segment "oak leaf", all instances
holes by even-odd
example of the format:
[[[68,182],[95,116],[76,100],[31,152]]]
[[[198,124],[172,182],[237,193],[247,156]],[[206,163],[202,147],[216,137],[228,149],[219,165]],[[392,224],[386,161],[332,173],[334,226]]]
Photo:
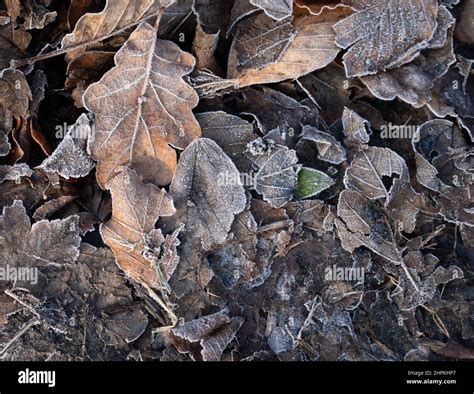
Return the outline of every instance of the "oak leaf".
[[[180,50],[174,43],[157,39],[156,29],[144,21],[137,28],[115,57],[116,65],[97,83],[89,86],[84,96],[84,106],[95,114],[95,140],[91,147],[91,157],[98,162],[97,169],[98,183],[103,186],[119,171],[121,166],[129,166],[137,172],[143,181],[153,183],[160,186],[169,184],[176,168],[177,155],[173,147],[183,149],[194,139],[200,136],[201,130],[191,110],[198,104],[198,97],[194,90],[181,79],[194,68],[194,57]]]

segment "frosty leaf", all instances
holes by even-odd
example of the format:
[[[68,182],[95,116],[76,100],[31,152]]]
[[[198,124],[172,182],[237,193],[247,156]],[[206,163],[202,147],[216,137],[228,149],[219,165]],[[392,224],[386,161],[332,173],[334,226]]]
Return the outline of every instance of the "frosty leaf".
[[[206,69],[217,73],[219,67],[215,58],[214,53],[217,47],[219,39],[219,33],[213,34],[209,34],[203,31],[201,25],[198,24],[196,28],[196,32],[193,44],[193,52],[196,57],[196,66],[200,68]]]
[[[288,131],[297,135],[301,131],[302,125],[318,125],[319,115],[318,110],[314,106],[306,105],[276,90],[271,89],[267,87],[261,88],[248,88],[242,91],[242,98],[238,102],[240,111],[251,114],[257,119],[259,128],[263,130],[263,132],[267,133],[279,127],[284,128],[289,127]],[[255,105],[258,101],[259,105]]]
[[[212,0],[194,0],[192,7],[197,16],[199,24],[203,27],[205,32],[213,35],[219,31],[225,31],[228,25],[232,6],[232,1]]]
[[[234,338],[243,323],[243,319],[239,317],[231,317],[228,315],[229,311],[225,308],[219,312],[188,322],[176,327],[171,330],[172,338],[176,336],[175,344],[180,352],[186,353],[189,352],[195,357],[201,357],[203,361],[219,361],[225,349]],[[195,343],[199,345],[196,351],[192,351],[193,347],[189,346]],[[180,338],[185,343],[180,343]]]
[[[281,207],[291,200],[295,191],[296,191],[298,178],[297,173],[297,167],[298,159],[295,151],[283,146],[271,146],[263,152],[258,153],[251,157],[258,170],[255,176],[255,189],[258,193],[263,195],[264,200],[270,203],[273,207],[277,208]]]
[[[333,9],[339,7],[347,7],[346,5],[342,4],[340,0],[295,0],[296,9],[299,9],[307,11],[314,15],[318,15],[322,13],[325,8],[329,8]]]
[[[159,32],[160,35],[166,34],[172,31],[177,26],[184,21],[186,17],[192,13],[193,0],[176,0],[174,3],[167,7],[160,21]]]
[[[67,196],[62,196],[56,199],[48,201],[34,211],[33,218],[37,221],[41,220],[46,219],[59,210],[77,198],[73,196],[69,196],[65,195]]]
[[[311,141],[315,143],[317,148],[318,154],[318,159],[334,164],[339,164],[346,160],[346,152],[343,146],[330,134],[321,131],[314,128],[310,126],[304,126],[302,132],[301,141]]]
[[[392,230],[386,217],[377,205],[366,198],[359,192],[345,190],[340,194],[337,212],[338,216],[343,220],[336,219],[336,228],[343,247],[347,251],[352,252],[357,248],[361,246],[365,246],[377,254],[391,262],[399,265],[402,260],[401,254],[396,244]]]
[[[242,1],[234,1],[233,6],[231,12],[229,24],[227,31],[227,37],[231,33],[234,27],[240,20],[249,15],[260,10],[249,2],[251,0],[244,0]]]
[[[31,40],[31,35],[22,28],[16,29],[12,22],[2,26],[0,24],[0,69],[8,68],[12,59],[18,60],[24,57],[26,48],[28,47]]]
[[[405,177],[408,177],[408,170],[404,161],[398,154],[388,148],[368,147],[368,148],[356,154],[345,174],[344,181],[346,187],[358,190],[363,193],[366,197],[373,199],[384,198],[388,199],[388,191],[383,181],[384,176],[390,177],[394,174]]]
[[[138,309],[139,310],[132,310],[120,312],[117,312],[109,316],[106,315],[104,321],[106,327],[117,335],[125,339],[127,343],[133,342],[143,334],[148,324],[148,319],[142,311]]]
[[[345,107],[342,118],[344,134],[346,137],[345,141],[346,145],[354,145],[359,146],[364,145],[368,143],[370,139],[370,135],[368,132],[368,127],[370,126],[367,120],[363,118],[355,112]]]
[[[20,118],[21,117],[26,117],[28,112],[29,104],[32,99],[32,94],[24,75],[21,71],[8,68],[0,72],[0,116],[0,129],[10,133],[12,117]]]
[[[115,1],[107,0],[104,9],[98,13],[88,13],[82,16],[75,25],[73,32],[65,36],[62,41],[62,48],[71,48],[94,41],[99,41],[108,37],[115,32],[128,28],[151,16],[156,15],[174,2],[176,0],[145,0],[141,1],[131,0],[123,0]]]
[[[111,190],[113,204],[111,220],[101,226],[101,233],[105,243],[112,249],[116,257],[117,263],[125,273],[138,282],[162,289],[167,285],[160,276],[159,256],[152,255],[154,248],[158,248],[162,245],[154,245],[153,239],[155,224],[159,217],[172,215],[175,211],[171,197],[165,191],[151,184],[144,185],[140,182],[136,173],[125,167],[122,172],[108,182],[106,186]],[[150,249],[151,253],[146,252]]]
[[[440,190],[440,180],[436,176],[438,172],[435,167],[430,164],[422,155],[415,151],[416,165],[417,170],[416,177],[419,183],[431,190],[436,191]]]
[[[347,76],[352,77],[372,74],[399,66],[410,61],[418,55],[419,51],[427,46],[428,42],[432,39],[437,23],[438,4],[436,0],[415,0],[408,2],[403,2],[396,0],[367,1],[363,0],[351,0],[347,2],[356,12],[345,19],[334,25],[337,44],[342,48],[350,48],[343,58]]]
[[[201,127],[203,137],[211,139],[216,142],[231,159],[239,170],[244,172],[250,169],[251,162],[244,154],[247,144],[256,138],[256,134],[253,131],[253,126],[245,120],[238,117],[221,111],[209,112],[195,115]]]
[[[450,37],[447,44],[439,49],[431,49],[424,52],[414,61],[395,69],[382,72],[372,76],[366,76],[361,79],[370,90],[375,97],[385,100],[392,100],[397,97],[410,104],[418,108],[429,103],[432,99],[431,92],[434,81],[439,78],[448,71],[449,67],[456,61],[453,51],[452,43],[452,38]]]
[[[248,70],[256,70],[279,61],[281,57],[293,40],[297,33],[290,20],[276,22],[261,12],[251,17],[240,23],[237,33],[232,45],[228,62],[228,69],[240,74]]]
[[[84,177],[91,171],[94,166],[93,160],[92,162],[87,151],[87,145],[91,132],[90,120],[86,113],[79,117],[74,126],[71,127],[64,138],[50,157],[45,160],[38,168],[50,173],[56,173],[64,178],[80,178]]]
[[[6,3],[8,12],[13,22],[17,22],[21,20],[22,27],[27,30],[34,29],[42,29],[47,25],[55,20],[57,13],[56,11],[51,12],[40,3],[45,3],[44,1],[30,0],[26,1],[16,0],[7,0]],[[46,1],[46,5],[50,4]]]
[[[292,15],[293,7],[293,0],[250,0],[250,3],[257,7],[261,9],[269,16],[277,21],[282,20]]]
[[[416,204],[417,195],[410,184],[410,179],[407,166],[403,158],[393,151],[387,148],[367,147],[356,154],[345,174],[344,179],[344,183],[347,188],[360,191],[365,196],[371,199],[385,198],[385,204],[392,218],[397,221],[399,230],[411,233],[414,229],[415,221],[419,210]],[[384,177],[391,177],[397,175],[389,189],[384,185]]]
[[[79,254],[79,247],[81,242],[78,216],[71,216],[66,219],[49,221],[44,220],[31,224],[22,202],[17,200],[12,206],[4,207],[0,222],[0,260],[11,265],[32,266],[39,266],[59,264],[70,264],[75,262]]]
[[[320,171],[310,168],[302,167],[298,173],[298,187],[296,192],[296,196],[301,199],[307,198],[315,196],[321,192],[332,186],[335,182],[331,178],[324,173]]]
[[[29,177],[34,173],[27,164],[22,163],[20,164],[16,164],[12,166],[0,165],[0,183],[7,181],[14,181],[19,183],[23,177]]]
[[[229,158],[215,142],[206,138],[201,138],[191,143],[182,154],[179,161],[175,176],[170,187],[170,193],[176,205],[177,213],[175,223],[186,223],[185,232],[188,236],[201,241],[204,250],[208,250],[214,245],[224,242],[229,231],[235,215],[243,211],[246,204],[246,198],[244,189],[240,182],[240,174],[235,166]]]
[[[194,57],[180,50],[175,43],[156,39],[156,30],[144,21],[132,34],[127,42],[117,54],[115,60],[117,65],[111,70],[97,83],[89,86],[84,96],[84,106],[95,114],[95,138],[91,148],[91,157],[98,161],[97,170],[99,183],[103,186],[119,171],[121,166],[129,166],[137,172],[142,180],[160,185],[168,185],[176,168],[176,152],[170,145],[182,149],[186,147],[192,140],[200,135],[200,128],[192,113],[192,108],[197,105],[198,98],[194,90],[183,81],[181,77],[189,73],[194,66]]]
[[[332,27],[339,19],[347,15],[347,11],[337,10],[326,10],[319,16],[302,16],[295,18],[292,24],[297,33],[291,43],[277,61],[254,69],[239,71],[234,62],[229,62],[228,77],[238,79],[240,87],[256,84],[270,83],[282,81],[286,79],[294,79],[326,66],[337,56],[339,49],[334,42],[335,37]],[[238,30],[234,39],[234,43],[228,58],[233,59],[237,57],[246,58],[247,54],[234,54],[238,43],[244,35],[247,40],[262,33],[255,30],[255,25],[252,31]]]

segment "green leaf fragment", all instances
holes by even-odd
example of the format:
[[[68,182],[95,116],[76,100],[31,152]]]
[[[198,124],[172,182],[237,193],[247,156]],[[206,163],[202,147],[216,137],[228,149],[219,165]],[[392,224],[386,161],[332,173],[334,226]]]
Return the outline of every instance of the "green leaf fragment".
[[[334,180],[323,172],[310,168],[306,167],[302,167],[298,174],[298,186],[297,190],[296,195],[299,199],[303,199],[315,196],[316,195],[332,186],[334,184]]]

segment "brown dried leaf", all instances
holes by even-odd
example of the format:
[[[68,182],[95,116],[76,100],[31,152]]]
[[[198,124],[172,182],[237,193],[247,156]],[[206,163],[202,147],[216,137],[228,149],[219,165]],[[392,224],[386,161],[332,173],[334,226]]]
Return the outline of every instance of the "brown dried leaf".
[[[112,34],[130,27],[151,16],[157,15],[176,0],[123,0],[115,1],[107,0],[104,9],[98,13],[88,13],[82,16],[77,22],[72,33],[65,36],[62,41],[62,48],[72,48],[90,43],[92,41],[99,41],[108,37]],[[73,55],[69,54],[71,60],[86,49],[82,48]]]
[[[172,218],[176,228],[183,223],[187,223],[184,232],[187,238],[193,238],[200,241],[204,250],[208,250],[213,246],[225,241],[235,215],[243,211],[246,204],[246,198],[243,186],[237,182],[219,182],[223,179],[240,179],[238,170],[230,159],[214,141],[206,138],[201,138],[191,143],[182,154],[179,161],[175,176],[170,187],[170,193],[176,205],[177,215]]]
[[[350,147],[354,146],[361,147],[367,144],[370,140],[370,135],[368,131],[370,125],[368,121],[349,108],[345,107],[342,118],[344,135],[346,136],[344,143]]]
[[[29,104],[32,99],[32,94],[24,75],[21,71],[8,68],[1,71],[0,76],[0,130],[3,130],[8,133],[11,131],[12,125],[12,119],[26,117],[28,113]]]
[[[87,145],[92,132],[91,127],[91,120],[87,114],[82,114],[75,123],[68,131],[66,135],[51,156],[44,160],[37,168],[49,173],[55,173],[66,179],[71,178],[84,178],[94,167],[94,163],[91,159],[87,151]]]
[[[117,54],[115,59],[117,66],[104,75],[102,79],[88,88],[84,96],[84,106],[96,115],[95,126],[95,139],[91,149],[92,158],[98,161],[97,170],[98,182],[103,186],[119,171],[121,166],[129,166],[137,172],[143,181],[163,185],[169,184],[176,168],[176,152],[171,146],[183,149],[194,139],[201,135],[200,128],[192,113],[192,108],[197,105],[198,97],[194,90],[181,79],[194,68],[194,57],[180,50],[173,42],[159,40],[155,29],[144,21],[132,34],[127,42]]]
[[[31,40],[31,35],[22,28],[16,29],[13,23],[9,23],[0,27],[0,70],[9,67],[11,59],[17,60],[23,58],[25,55],[25,51]]]
[[[296,191],[298,179],[298,159],[295,151],[283,146],[268,146],[264,151],[252,153],[251,159],[258,170],[255,176],[255,190],[262,195],[265,201],[269,202],[272,207],[279,208],[283,206],[292,199],[294,192]]]
[[[297,33],[291,43],[280,57],[272,63],[265,65],[257,64],[258,68],[239,71],[236,67],[235,62],[229,62],[228,77],[238,79],[240,87],[256,84],[279,82],[288,79],[294,79],[326,66],[337,56],[339,49],[334,42],[335,36],[332,28],[334,24],[348,13],[347,9],[339,9],[333,10],[327,9],[320,15],[301,16],[295,18],[292,24]],[[239,29],[236,34],[228,59],[251,57],[254,51],[249,54],[241,53],[235,53],[243,36],[247,41],[253,37],[257,37],[263,33],[253,25],[250,31]]]
[[[371,199],[385,198],[388,202],[390,192],[383,183],[383,176],[391,177],[394,173],[404,178],[408,177],[408,169],[403,158],[393,151],[387,148],[369,147],[357,153],[346,172],[344,179],[344,183],[347,188],[358,190]]]
[[[0,165],[0,183],[7,181],[14,181],[19,183],[23,177],[30,177],[33,173],[33,172],[26,163],[22,163],[20,164],[16,164],[12,166],[4,165]]]
[[[435,81],[447,72],[449,68],[456,60],[453,50],[453,44],[452,37],[449,37],[447,44],[439,49],[430,49],[425,51],[414,61],[401,67],[371,76],[362,77],[361,79],[375,97],[385,100],[392,100],[397,97],[417,108],[421,107],[427,104],[431,101],[432,97],[431,91]]]
[[[158,256],[154,255],[152,250],[161,246],[154,244],[156,237],[155,223],[160,217],[173,215],[175,211],[172,199],[164,189],[160,189],[152,184],[143,185],[134,171],[126,167],[119,174],[107,183],[107,188],[111,190],[113,204],[111,220],[101,226],[100,231],[105,243],[114,251],[117,263],[127,275],[140,283],[163,290],[167,285],[162,276]]]
[[[293,0],[250,0],[250,3],[264,11],[266,14],[277,21],[282,20],[292,15],[293,11]]]
[[[219,33],[211,34],[205,33],[200,24],[197,24],[195,37],[193,43],[193,53],[196,58],[196,65],[197,67],[209,70],[219,75],[219,66],[215,57],[214,54],[217,48],[218,43],[219,39]]]
[[[337,211],[337,214],[341,220],[337,219],[335,221],[338,234],[344,249],[352,253],[357,248],[361,246],[365,246],[377,254],[391,262],[399,265],[402,261],[401,253],[396,244],[393,233],[386,216],[383,212],[376,204],[365,197],[360,192],[345,190],[340,194]]]
[[[26,1],[16,0],[6,0],[6,4],[8,12],[13,22],[18,22],[18,18],[20,17],[22,22],[21,24],[23,28],[27,30],[34,29],[42,29],[47,25],[55,20],[57,15],[56,11],[51,12],[47,8],[43,6],[44,1],[30,0]],[[45,5],[49,5],[47,1]]]
[[[399,66],[412,60],[418,55],[420,50],[425,48],[432,38],[437,25],[438,4],[436,0],[415,0],[408,2],[396,0],[369,0],[350,0],[346,2],[357,12],[334,25],[337,44],[342,48],[350,48],[343,58],[347,76],[352,77],[372,74]]]
[[[290,20],[288,19],[276,22],[272,19],[263,13],[258,13],[240,23],[230,51],[228,62],[228,72],[231,77],[243,74],[248,71],[257,70],[271,64],[274,64],[278,62],[293,40],[297,33]]]
[[[201,126],[203,137],[211,139],[216,142],[231,159],[239,170],[243,172],[249,171],[251,164],[251,160],[244,155],[247,144],[254,140],[257,136],[253,131],[253,126],[245,120],[233,115],[220,111],[208,112],[200,114],[196,114],[196,118]]]
[[[212,315],[204,316],[200,318],[183,324],[174,328],[170,332],[172,341],[180,352],[185,353],[189,352],[194,359],[201,359],[204,361],[219,361],[225,349],[234,338],[243,323],[243,319],[239,317],[229,317],[229,310],[226,308]],[[191,345],[198,344],[197,348]]]
[[[62,220],[42,220],[31,225],[30,220],[21,201],[16,200],[11,206],[4,207],[0,222],[0,260],[11,265],[32,266],[41,266],[53,264],[69,264],[74,263],[79,255],[79,247],[81,242],[78,216],[71,216]]]
[[[315,143],[318,151],[318,159],[334,164],[339,164],[346,160],[346,151],[344,147],[330,134],[320,131],[313,127],[309,126],[304,126],[302,131],[302,135],[300,141],[311,141]]]

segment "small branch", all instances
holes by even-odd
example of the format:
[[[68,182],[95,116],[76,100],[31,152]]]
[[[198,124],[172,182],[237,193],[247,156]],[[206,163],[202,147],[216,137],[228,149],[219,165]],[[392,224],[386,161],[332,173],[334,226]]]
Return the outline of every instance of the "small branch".
[[[33,326],[39,323],[40,322],[36,319],[32,319],[10,340],[0,352],[0,355],[3,355],[11,346],[12,345]]]

